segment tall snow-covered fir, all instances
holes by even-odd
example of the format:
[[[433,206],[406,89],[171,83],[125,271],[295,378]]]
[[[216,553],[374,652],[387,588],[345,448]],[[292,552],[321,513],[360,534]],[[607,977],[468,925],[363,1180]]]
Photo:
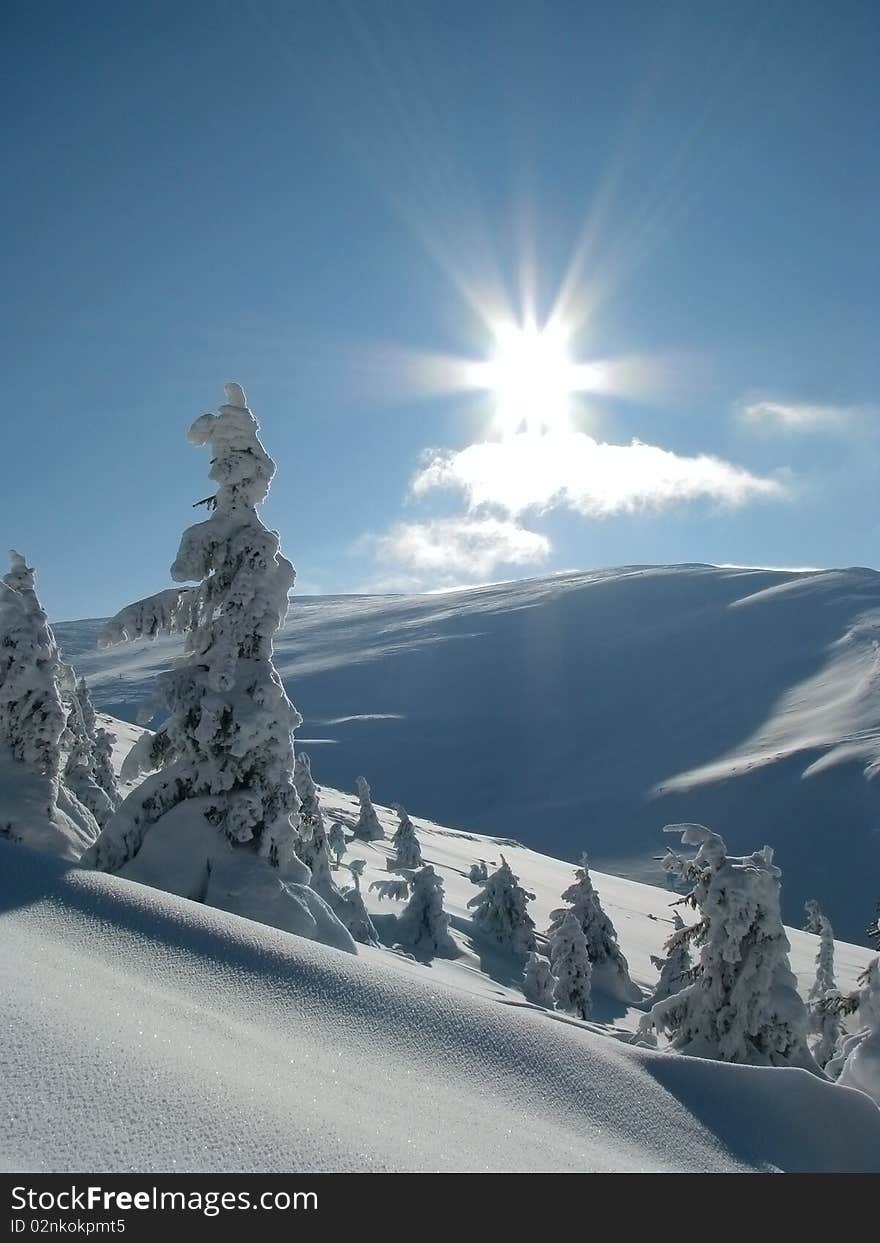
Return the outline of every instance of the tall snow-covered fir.
[[[655,1004],[639,1025],[644,1032],[654,1028],[670,1035],[672,1049],[702,1057],[754,1065],[792,1065],[819,1072],[807,1046],[808,1016],[788,960],[790,946],[782,924],[779,903],[780,873],[769,847],[746,857],[728,856],[724,839],[701,824],[671,825],[665,831],[681,833],[683,843],[699,847],[693,859],[669,852],[663,863],[667,870],[693,885],[686,900],[698,910],[701,919],[687,930],[690,942],[701,948],[694,981],[679,992]]]
[[[83,861],[97,868],[123,874],[292,931],[354,951],[352,939],[321,897],[309,887],[310,871],[295,855],[299,801],[294,783],[293,732],[302,720],[286,694],[272,661],[273,637],[286,616],[296,572],[280,550],[279,535],[263,525],[256,508],[266,497],[276,468],[258,437],[258,424],[239,385],[230,382],[218,413],[199,416],[189,430],[191,444],[209,447],[216,493],[206,501],[210,516],[185,530],[170,575],[175,582],[197,584],[173,588],[127,607],[108,623],[102,640],[106,644],[168,632],[185,634],[185,655],[159,679],[159,691],[170,716],[154,735],[144,735],[128,757],[125,775],[152,774],[122,802]]]
[[[67,779],[67,761],[76,745],[76,761],[91,772],[94,759],[88,739],[76,740],[68,730],[69,704],[76,701],[74,672],[61,661],[55,638],[36,592],[34,571],[16,551],[11,552],[11,569],[0,581],[0,780],[4,795],[0,812],[0,836],[76,861],[98,835],[98,824],[89,808],[82,803]]]

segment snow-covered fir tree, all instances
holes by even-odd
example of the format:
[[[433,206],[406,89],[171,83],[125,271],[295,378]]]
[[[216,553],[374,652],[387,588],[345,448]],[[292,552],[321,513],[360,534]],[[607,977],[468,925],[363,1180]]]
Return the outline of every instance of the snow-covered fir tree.
[[[809,1013],[810,1045],[813,1055],[820,1067],[824,1068],[833,1057],[843,1034],[842,1022],[838,1013],[832,1008],[821,1004],[826,996],[837,989],[834,971],[834,935],[831,923],[814,898],[805,903],[806,920],[804,929],[820,938],[816,959],[816,975],[809,992],[807,1004]]]
[[[370,885],[370,892],[376,891],[379,901],[386,899],[397,901],[405,901],[410,895],[410,881],[404,878],[391,880],[375,880]]]
[[[113,764],[113,749],[117,739],[115,734],[103,727],[96,727],[95,732],[93,771],[94,779],[98,785],[108,796],[113,804],[115,810],[122,798]]]
[[[98,823],[65,782],[65,758],[62,742],[68,730],[63,688],[73,681],[72,672],[60,659],[55,638],[36,593],[34,571],[17,551],[11,552],[12,569],[0,580],[0,767],[5,796],[0,811],[0,836],[76,861],[98,835]]]
[[[503,946],[510,948],[519,954],[525,955],[536,948],[533,921],[528,913],[527,904],[535,895],[528,892],[518,884],[518,880],[502,855],[500,867],[488,877],[481,891],[468,902],[468,908],[474,908],[474,923]]]
[[[12,569],[2,578],[2,646],[0,650],[0,730],[13,758],[41,775],[58,776],[61,758],[60,743],[66,721],[59,684],[59,656],[53,633],[36,594],[33,568],[28,567],[23,557],[14,550],[10,554]]]
[[[805,904],[805,918],[804,930],[819,937],[820,941],[816,957],[816,975],[809,993],[809,999],[821,998],[830,990],[836,989],[834,966],[835,943],[832,924],[815,899],[809,899]]]
[[[571,909],[556,926],[550,940],[551,967],[554,980],[553,997],[558,1009],[575,1014],[582,1019],[589,1018],[591,1011],[591,983],[592,969],[588,953],[587,942],[577,915]]]
[[[690,942],[701,949],[692,984],[653,1006],[640,1025],[642,1031],[658,1030],[669,1034],[672,1049],[698,1056],[751,1065],[792,1065],[819,1072],[807,1046],[808,1016],[788,960],[789,945],[780,915],[780,869],[774,865],[770,847],[743,857],[728,856],[723,838],[699,824],[669,826],[666,831],[680,833],[683,843],[699,847],[692,859],[668,851],[664,864],[667,870],[693,886],[685,900],[699,911],[700,919],[686,931]]]
[[[209,517],[185,530],[170,574],[175,582],[197,584],[173,588],[123,609],[105,628],[104,644],[168,632],[185,634],[184,657],[158,680],[168,719],[154,735],[145,734],[128,757],[123,777],[152,773],[120,805],[84,861],[100,869],[126,875],[185,896],[204,890],[204,902],[355,952],[353,940],[325,902],[309,887],[310,871],[295,854],[299,800],[294,783],[293,732],[302,720],[289,700],[272,661],[274,634],[285,619],[296,572],[280,551],[279,535],[263,525],[256,511],[267,495],[276,467],[258,438],[258,425],[238,384],[226,385],[226,401],[217,414],[202,415],[190,427],[190,442],[211,449],[210,476],[219,487],[207,501]]]
[[[321,817],[320,801],[317,788],[312,775],[310,757],[306,752],[298,751],[295,758],[293,779],[299,800],[300,830],[301,836],[306,826]]]
[[[65,782],[94,816],[99,826],[105,825],[120,802],[120,794],[112,762],[112,745],[116,738],[105,730],[98,728],[94,710],[86,683],[83,679],[77,681],[73,670],[66,666],[62,689],[62,700],[67,713],[65,732],[61,741],[67,752],[64,773]]]
[[[364,944],[379,945],[378,934],[364,902],[359,886],[344,887],[340,892],[342,906],[334,904],[334,909],[355,942]]]
[[[372,803],[370,787],[367,781],[362,775],[356,778],[356,786],[359,802],[359,816],[353,831],[356,838],[367,841],[379,840],[384,839],[385,835]]]
[[[388,861],[388,870],[407,870],[416,869],[422,866],[422,858],[420,845],[413,823],[402,806],[397,805],[395,809],[398,819],[398,828],[392,838],[392,844],[396,852],[394,858]]]
[[[309,867],[311,874],[310,885],[324,900],[357,942],[377,944],[377,935],[360,893],[360,877],[365,860],[355,861],[351,868],[355,883],[354,887],[338,887],[332,876],[330,840],[326,830],[317,787],[312,776],[309,756],[301,751],[295,758],[294,781],[300,801],[299,838],[294,845],[299,859]],[[342,848],[344,853],[345,841],[343,832]]]
[[[472,863],[469,870],[468,878],[471,883],[480,886],[484,885],[488,878],[488,869],[485,861],[481,860],[478,862]]]
[[[449,917],[443,906],[443,881],[430,865],[426,865],[416,872],[412,880],[412,894],[406,907],[398,917],[396,928],[396,940],[404,947],[420,957],[457,956],[458,950],[449,932]]]
[[[673,932],[665,943],[666,955],[664,959],[651,954],[651,962],[660,973],[658,981],[651,999],[652,1005],[678,993],[692,981],[690,946],[690,936],[680,915],[677,911],[673,913]]]
[[[555,981],[553,977],[549,960],[533,951],[528,954],[523,974],[523,992],[526,999],[536,1005],[550,1009],[554,1008],[554,991]]]
[[[343,909],[334,908],[339,911],[339,916],[355,941],[362,943],[375,945],[379,944],[378,935],[363,900],[360,885],[367,862],[362,859],[355,859],[349,866],[349,870],[355,884],[339,891]]]
[[[880,1106],[880,956],[872,960],[858,979],[859,988],[848,995],[828,994],[822,1003],[838,1015],[855,1014],[860,1027],[858,1031],[843,1038],[836,1055],[826,1066],[826,1073],[842,1085],[856,1088],[865,1093]]]
[[[311,774],[310,758],[307,753],[299,752],[295,758],[294,782],[300,802],[299,817],[299,836],[295,843],[295,850],[301,861],[309,867],[311,874],[310,885],[333,907],[332,897],[337,889],[332,881],[330,850],[317,788]]]
[[[572,911],[578,920],[586,940],[588,954],[593,970],[593,988],[610,994],[625,1002],[639,1002],[642,997],[641,991],[630,979],[627,961],[619,947],[614,926],[604,910],[590,877],[588,859],[584,853],[580,866],[575,871],[576,881],[563,892],[562,899],[570,905],[551,912],[551,922],[547,935],[552,936],[568,916]]]
[[[328,847],[335,861],[334,867],[338,869],[340,865],[342,857],[347,852],[347,841],[344,828],[341,822],[335,820],[331,827],[328,837]]]

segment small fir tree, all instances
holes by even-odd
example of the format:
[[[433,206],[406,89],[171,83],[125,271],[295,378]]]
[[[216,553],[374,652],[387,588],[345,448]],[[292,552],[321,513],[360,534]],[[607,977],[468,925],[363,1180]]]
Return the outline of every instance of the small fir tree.
[[[300,802],[299,836],[295,843],[295,850],[300,860],[309,868],[311,875],[310,884],[332,907],[336,889],[331,874],[330,849],[317,788],[311,774],[310,759],[307,753],[299,752],[296,756],[294,771],[294,782]]]
[[[484,885],[488,879],[488,869],[485,861],[481,860],[472,864],[469,869],[468,878],[472,884],[480,886]]]
[[[627,1003],[639,1002],[642,998],[641,990],[630,980],[628,964],[618,944],[616,930],[601,904],[599,896],[593,886],[586,854],[583,854],[580,867],[575,870],[576,882],[563,892],[562,899],[571,905],[552,911],[548,936],[552,936],[571,911],[576,915],[586,939],[589,958],[593,969],[593,988],[597,991],[604,991]]]
[[[880,956],[872,960],[858,979],[859,988],[848,995],[828,994],[822,1004],[840,1015],[855,1014],[861,1026],[857,1032],[844,1037],[836,1054],[826,1067],[826,1074],[842,1085],[859,1089],[880,1105]]]
[[[527,1000],[536,1005],[549,1009],[554,1009],[554,992],[555,982],[548,959],[533,951],[528,954],[523,975],[523,993]]]
[[[658,982],[651,999],[651,1006],[676,994],[692,982],[693,977],[690,952],[690,935],[678,911],[673,913],[673,932],[665,943],[666,957],[662,958],[651,955],[651,962],[660,973]]]
[[[431,958],[437,956],[456,957],[458,950],[449,932],[449,917],[443,906],[443,881],[430,865],[426,865],[416,872],[412,880],[412,894],[406,907],[397,919],[396,936],[399,943],[420,957]]]
[[[589,1019],[591,1011],[591,981],[592,969],[587,950],[587,943],[580,922],[574,912],[570,911],[557,926],[550,940],[551,966],[555,981],[553,995],[558,1009],[575,1014],[582,1019]]]
[[[379,945],[378,934],[364,902],[361,890],[361,882],[366,865],[366,860],[356,858],[348,867],[354,882],[352,886],[336,891],[339,900],[334,906],[339,918],[356,942],[374,945]]]
[[[422,858],[420,844],[415,832],[414,825],[402,806],[398,805],[395,808],[399,823],[398,827],[392,839],[392,844],[396,852],[393,860],[389,860],[389,870],[407,870],[416,869],[422,866]]]
[[[371,800],[371,793],[369,784],[362,775],[356,778],[356,785],[359,802],[359,817],[354,829],[354,836],[360,840],[371,841],[384,839],[385,834],[379,821]]]
[[[377,880],[370,883],[370,892],[376,891],[380,902],[385,899],[396,901],[405,901],[410,895],[410,881],[406,879],[396,879],[392,880]]]
[[[67,712],[66,728],[61,742],[67,751],[64,775],[67,785],[94,816],[99,826],[105,825],[117,807],[121,798],[111,759],[114,737],[98,727],[92,703],[85,681],[81,678],[78,682],[72,669],[64,666],[66,675],[62,689],[62,699]]]
[[[534,923],[527,911],[527,903],[535,897],[518,884],[518,880],[502,855],[500,867],[488,877],[480,893],[468,902],[468,908],[474,908],[474,922],[480,929],[502,945],[524,956],[535,949]]]
[[[343,825],[340,821],[335,821],[332,826],[328,838],[328,847],[335,861],[334,866],[337,870],[340,865],[342,857],[347,852],[347,841]]]

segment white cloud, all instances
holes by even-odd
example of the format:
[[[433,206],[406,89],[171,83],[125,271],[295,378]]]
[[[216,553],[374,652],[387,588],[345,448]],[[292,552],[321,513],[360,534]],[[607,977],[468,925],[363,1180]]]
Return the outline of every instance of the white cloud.
[[[594,518],[706,498],[734,507],[758,499],[782,499],[788,492],[781,480],[758,476],[717,457],[703,454],[690,457],[637,441],[627,445],[604,444],[581,432],[561,432],[538,435],[524,433],[501,440],[470,445],[460,452],[434,452],[411,484],[416,496],[440,488],[462,490],[472,509],[493,505],[515,516],[531,509],[544,510],[562,505]]]
[[[741,418],[753,427],[769,430],[798,431],[834,430],[846,427],[859,412],[858,408],[833,405],[787,403],[765,400],[745,405],[741,408]]]
[[[513,522],[490,517],[454,517],[415,523],[397,523],[388,533],[371,539],[374,553],[380,561],[391,563],[419,576],[429,576],[433,581],[451,575],[466,574],[480,579],[492,574],[499,565],[523,565],[544,561],[552,551],[551,543],[545,536],[526,529]]]

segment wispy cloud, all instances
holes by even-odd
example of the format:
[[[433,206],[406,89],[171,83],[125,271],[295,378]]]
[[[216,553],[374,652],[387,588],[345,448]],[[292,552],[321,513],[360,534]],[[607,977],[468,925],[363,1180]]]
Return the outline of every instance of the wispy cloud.
[[[400,522],[383,535],[368,538],[371,549],[377,561],[385,567],[395,567],[415,577],[408,582],[417,581],[435,586],[450,576],[465,575],[478,580],[493,574],[499,566],[518,566],[534,564],[546,560],[552,550],[551,542],[544,536],[514,522],[491,517],[474,517],[464,516],[431,520],[420,523]]]
[[[458,452],[434,451],[412,482],[412,492],[419,497],[435,489],[454,489],[464,493],[472,510],[494,506],[513,516],[532,510],[567,507],[587,516],[601,517],[704,499],[735,507],[757,500],[779,500],[789,494],[782,480],[758,475],[712,455],[685,456],[635,440],[625,445],[603,443],[580,431],[537,435],[524,433],[496,441],[474,444]]]
[[[835,431],[848,428],[863,411],[862,407],[800,403],[791,403],[763,400],[741,406],[740,413],[743,422],[756,429],[791,432]]]

